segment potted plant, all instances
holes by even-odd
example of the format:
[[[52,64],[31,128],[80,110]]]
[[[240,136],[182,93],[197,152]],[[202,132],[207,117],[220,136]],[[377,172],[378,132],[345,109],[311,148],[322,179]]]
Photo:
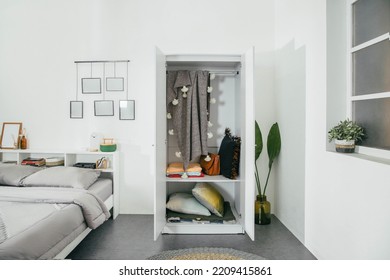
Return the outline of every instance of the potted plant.
[[[329,142],[335,140],[336,151],[344,153],[353,153],[355,149],[355,144],[363,139],[365,132],[363,128],[351,120],[347,119],[339,122],[339,124],[335,126],[328,131],[328,136]]]
[[[266,191],[273,163],[279,154],[281,149],[281,140],[279,128],[278,123],[274,123],[271,128],[268,135],[267,140],[267,149],[269,161],[268,164],[268,173],[264,187],[262,191],[261,184],[258,169],[256,161],[259,158],[263,148],[263,144],[261,131],[256,120],[255,122],[255,174],[256,184],[258,192],[257,198],[255,202],[255,223],[263,225],[265,224],[269,224],[271,220],[270,218],[271,212],[271,206],[266,196]]]

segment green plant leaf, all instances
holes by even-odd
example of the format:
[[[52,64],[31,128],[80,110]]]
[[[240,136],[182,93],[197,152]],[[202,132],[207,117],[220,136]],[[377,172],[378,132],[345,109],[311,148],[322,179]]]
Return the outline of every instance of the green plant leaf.
[[[262,151],[263,147],[262,134],[258,124],[256,120],[255,122],[255,162],[258,159]]]
[[[267,140],[267,149],[269,160],[269,168],[271,168],[274,160],[279,154],[281,149],[281,138],[278,124],[277,122],[272,125],[272,126],[269,132]]]

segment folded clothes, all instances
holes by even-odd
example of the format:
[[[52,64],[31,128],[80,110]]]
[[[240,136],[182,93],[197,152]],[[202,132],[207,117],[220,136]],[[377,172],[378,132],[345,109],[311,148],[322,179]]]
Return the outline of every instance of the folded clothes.
[[[169,164],[166,173],[169,174],[183,174],[185,171],[188,175],[189,174],[192,172],[196,172],[201,173],[202,169],[199,163],[189,163],[187,170],[184,170],[183,163],[181,162],[174,162]]]

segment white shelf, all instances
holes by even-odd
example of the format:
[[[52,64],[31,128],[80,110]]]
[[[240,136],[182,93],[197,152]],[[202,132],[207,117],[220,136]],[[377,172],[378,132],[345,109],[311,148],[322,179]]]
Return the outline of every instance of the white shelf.
[[[166,181],[169,182],[177,183],[190,182],[206,182],[225,183],[231,183],[240,182],[239,178],[237,179],[231,179],[227,178],[222,175],[210,176],[206,175],[203,177],[193,177],[185,179],[181,178],[171,178],[167,177]]]
[[[49,157],[58,156],[64,157],[64,166],[72,166],[77,162],[95,162],[102,157],[107,157],[110,164],[108,169],[95,169],[100,171],[105,174],[100,176],[105,177],[110,177],[113,181],[113,218],[115,219],[119,213],[119,189],[120,191],[119,182],[119,152],[91,152],[87,151],[65,150],[53,150],[31,149],[0,149],[0,162],[7,161],[13,161],[17,164],[21,164],[22,160],[28,157],[41,157],[45,158]]]
[[[177,223],[169,223],[167,222],[162,232],[164,234],[245,234],[244,228],[242,224],[242,220],[239,217],[234,207],[232,207],[232,211],[236,219],[236,223],[233,224],[229,223],[224,224],[210,223],[193,223],[189,222]]]

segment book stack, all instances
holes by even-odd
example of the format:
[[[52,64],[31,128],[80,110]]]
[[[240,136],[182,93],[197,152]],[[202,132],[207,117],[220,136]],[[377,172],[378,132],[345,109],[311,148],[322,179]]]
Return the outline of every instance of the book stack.
[[[56,166],[64,166],[64,158],[62,157],[50,157],[45,159],[46,165],[47,167]]]
[[[46,164],[46,163],[44,158],[33,158],[29,157],[25,159],[20,163],[23,165],[38,166],[36,167],[43,166]]]

